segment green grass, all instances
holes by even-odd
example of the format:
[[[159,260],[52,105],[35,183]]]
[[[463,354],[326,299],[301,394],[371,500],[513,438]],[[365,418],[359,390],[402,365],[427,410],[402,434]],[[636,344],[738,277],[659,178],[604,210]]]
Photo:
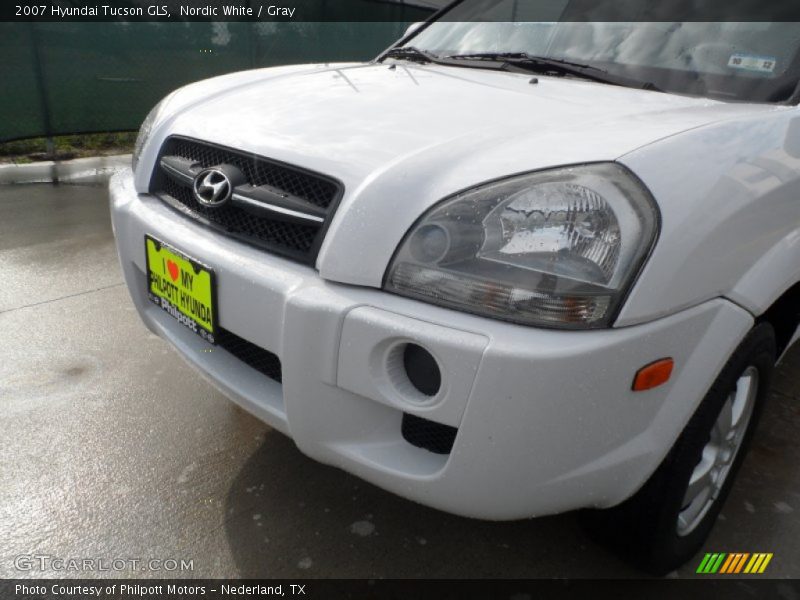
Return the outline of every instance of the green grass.
[[[132,151],[136,137],[136,132],[123,132],[121,133],[103,133],[61,136],[54,137],[55,155],[49,155],[47,149],[46,138],[41,137],[4,143],[0,143],[0,162],[12,162],[20,164],[44,160],[63,160],[91,156],[128,153]]]

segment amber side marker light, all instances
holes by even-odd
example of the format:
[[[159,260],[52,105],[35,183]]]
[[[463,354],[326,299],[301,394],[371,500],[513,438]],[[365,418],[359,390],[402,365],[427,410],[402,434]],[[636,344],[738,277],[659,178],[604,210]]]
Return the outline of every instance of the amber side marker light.
[[[643,391],[655,388],[667,382],[672,373],[675,361],[671,358],[664,358],[649,364],[641,368],[635,375],[632,387],[632,391]]]

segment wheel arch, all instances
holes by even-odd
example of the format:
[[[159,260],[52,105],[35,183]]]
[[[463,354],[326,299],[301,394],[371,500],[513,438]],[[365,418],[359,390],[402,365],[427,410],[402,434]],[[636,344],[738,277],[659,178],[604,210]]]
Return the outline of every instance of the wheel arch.
[[[785,235],[765,253],[759,257],[725,295],[730,300],[749,311],[755,318],[757,322],[767,322],[771,324],[775,332],[777,347],[777,357],[782,357],[784,353],[796,340],[795,335],[800,324],[800,229],[794,224]]]
[[[797,341],[796,334],[800,325],[800,281],[792,285],[768,306],[761,315],[757,316],[757,322],[767,322],[774,328],[778,357],[782,357],[787,350]]]

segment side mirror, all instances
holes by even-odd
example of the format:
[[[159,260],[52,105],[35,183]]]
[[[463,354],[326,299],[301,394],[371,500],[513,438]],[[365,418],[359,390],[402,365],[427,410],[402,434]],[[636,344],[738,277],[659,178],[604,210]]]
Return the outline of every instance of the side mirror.
[[[421,28],[424,24],[423,22],[415,22],[410,25],[406,30],[404,35],[403,38],[405,38],[409,36],[414,33]]]

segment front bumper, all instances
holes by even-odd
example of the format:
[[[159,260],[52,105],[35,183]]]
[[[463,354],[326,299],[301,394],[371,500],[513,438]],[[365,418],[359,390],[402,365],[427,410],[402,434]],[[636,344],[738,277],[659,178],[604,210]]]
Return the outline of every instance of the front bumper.
[[[570,332],[523,327],[448,310],[382,292],[323,281],[314,269],[276,257],[209,231],[183,218],[154,197],[135,194],[130,170],[116,175],[110,183],[112,220],[124,276],[135,305],[148,328],[173,344],[188,362],[245,409],[292,438],[304,453],[322,462],[339,467],[396,494],[455,514],[488,519],[516,519],[586,507],[608,507],[623,501],[641,486],[662,460],[726,360],[754,322],[750,313],[720,298],[652,323],[614,330]],[[217,273],[219,326],[277,355],[282,363],[282,384],[267,378],[222,349],[213,348],[149,302],[146,295],[143,240],[146,232],[211,266]],[[442,370],[442,389],[432,401],[423,401],[399,383],[392,362],[392,347],[409,342],[420,344],[434,354]],[[407,443],[400,432],[403,412],[459,428],[451,454],[438,455]],[[676,370],[670,382],[649,392],[631,392],[632,377],[641,366],[667,356],[675,358]]]

